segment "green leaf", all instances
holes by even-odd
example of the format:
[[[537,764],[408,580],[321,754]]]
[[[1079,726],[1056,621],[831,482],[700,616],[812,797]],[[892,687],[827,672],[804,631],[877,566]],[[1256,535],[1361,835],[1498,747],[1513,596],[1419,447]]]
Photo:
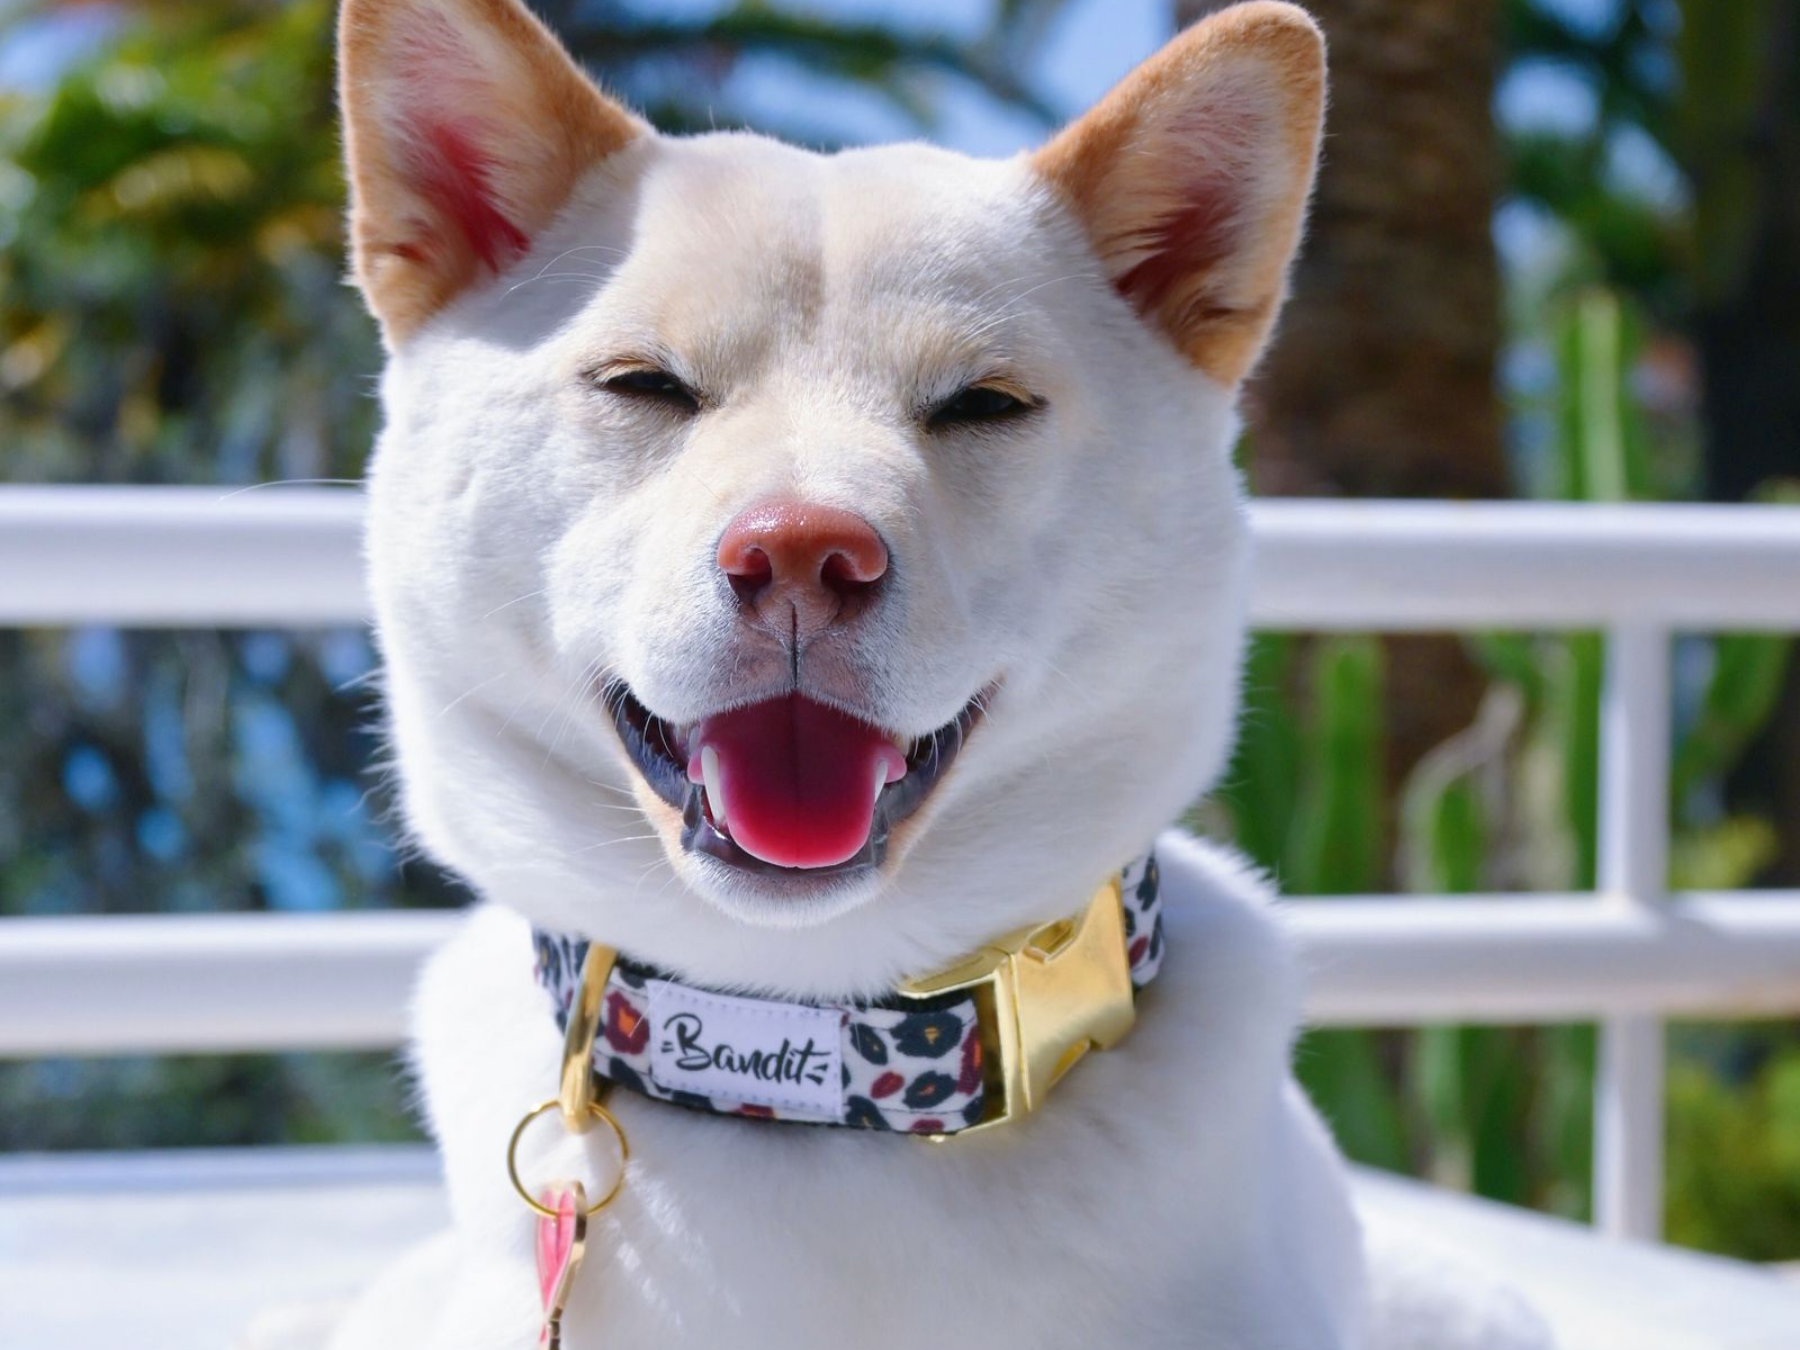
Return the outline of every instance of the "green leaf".
[[[1785,685],[1793,639],[1762,635],[1727,635],[1713,639],[1713,669],[1696,715],[1677,745],[1672,770],[1674,801],[1683,804],[1698,787],[1716,780],[1734,767],[1752,740],[1770,723]]]
[[[1365,893],[1381,890],[1385,864],[1382,856],[1383,764],[1384,736],[1381,720],[1382,654],[1378,641],[1365,637],[1339,637],[1320,642],[1313,654],[1311,719],[1302,759],[1305,766],[1301,803],[1290,848],[1291,888],[1299,893],[1316,895]]]
[[[1297,806],[1300,774],[1301,741],[1289,687],[1298,642],[1289,634],[1254,634],[1247,647],[1243,685],[1244,704],[1234,756],[1215,798],[1231,812],[1234,842],[1263,869],[1278,877],[1287,871],[1286,848]]]

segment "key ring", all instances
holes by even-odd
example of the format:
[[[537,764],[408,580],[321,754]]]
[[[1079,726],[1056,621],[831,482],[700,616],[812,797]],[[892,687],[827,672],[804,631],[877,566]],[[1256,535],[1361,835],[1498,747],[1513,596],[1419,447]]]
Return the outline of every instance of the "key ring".
[[[526,1129],[541,1116],[564,1105],[560,1098],[553,1098],[536,1106],[521,1119],[513,1132],[508,1146],[506,1163],[509,1179],[520,1198],[540,1216],[556,1220],[558,1213],[533,1196],[524,1185],[517,1168],[517,1151]],[[582,1211],[584,1218],[590,1217],[604,1209],[615,1199],[623,1188],[630,1151],[627,1135],[618,1121],[605,1106],[596,1101],[590,1101],[586,1107],[588,1127],[595,1120],[603,1121],[612,1131],[618,1143],[620,1157],[618,1173],[611,1186],[599,1200]]]

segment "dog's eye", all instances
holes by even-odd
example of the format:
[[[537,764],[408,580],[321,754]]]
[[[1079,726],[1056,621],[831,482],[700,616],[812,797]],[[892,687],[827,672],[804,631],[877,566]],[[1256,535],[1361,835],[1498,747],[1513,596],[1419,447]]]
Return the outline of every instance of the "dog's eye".
[[[933,409],[926,419],[929,428],[942,429],[965,425],[996,422],[1013,418],[1033,410],[1038,405],[1002,387],[990,384],[975,384],[967,387]]]
[[[628,368],[611,374],[601,374],[596,382],[600,389],[622,397],[660,403],[673,410],[688,414],[698,413],[701,401],[692,389],[668,371],[652,367]]]

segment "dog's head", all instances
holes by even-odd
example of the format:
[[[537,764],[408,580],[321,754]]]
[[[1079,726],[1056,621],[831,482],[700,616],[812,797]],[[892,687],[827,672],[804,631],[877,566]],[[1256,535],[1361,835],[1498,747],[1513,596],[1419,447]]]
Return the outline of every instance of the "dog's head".
[[[666,139],[598,92],[516,0],[347,0],[340,34],[357,277],[387,336],[386,423],[371,478],[373,583],[408,817],[425,846],[494,898],[709,982],[838,994],[881,987],[1081,898],[1209,783],[1226,754],[1234,712],[1245,538],[1232,450],[1234,392],[1275,321],[1313,173],[1323,89],[1321,39],[1302,11],[1276,2],[1239,5],[1184,33],[1036,154],[990,163],[914,144],[821,155],[745,134]]]

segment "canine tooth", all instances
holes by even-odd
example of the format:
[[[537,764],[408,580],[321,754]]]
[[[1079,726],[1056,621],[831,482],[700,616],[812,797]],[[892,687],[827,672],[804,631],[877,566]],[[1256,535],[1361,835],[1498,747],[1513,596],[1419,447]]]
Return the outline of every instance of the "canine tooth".
[[[875,766],[875,771],[873,787],[873,800],[878,800],[880,795],[888,780],[886,762],[878,761]]]
[[[726,801],[722,786],[722,780],[717,752],[712,746],[703,746],[701,753],[703,786],[713,823],[717,826],[724,826],[727,820]]]

